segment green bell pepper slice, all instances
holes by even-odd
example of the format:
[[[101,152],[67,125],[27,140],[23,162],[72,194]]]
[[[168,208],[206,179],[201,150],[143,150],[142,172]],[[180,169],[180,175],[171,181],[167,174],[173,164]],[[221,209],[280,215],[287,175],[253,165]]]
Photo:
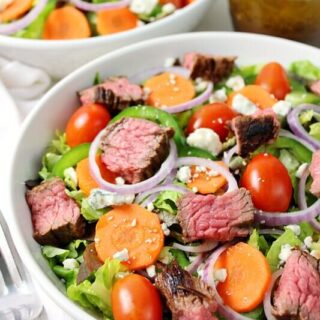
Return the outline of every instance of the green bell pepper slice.
[[[78,162],[88,157],[89,153],[90,145],[90,143],[84,143],[72,148],[61,157],[54,166],[52,172],[54,176],[57,176],[61,178],[64,178],[64,170],[70,167],[71,167],[75,166]]]
[[[190,263],[186,256],[184,252],[178,249],[170,249],[170,252],[174,257],[181,268],[183,268],[187,267]]]

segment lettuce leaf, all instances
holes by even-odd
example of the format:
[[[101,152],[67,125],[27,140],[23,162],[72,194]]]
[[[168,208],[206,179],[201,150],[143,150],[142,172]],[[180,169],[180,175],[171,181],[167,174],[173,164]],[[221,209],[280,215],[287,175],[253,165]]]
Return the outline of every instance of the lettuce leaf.
[[[280,260],[279,261],[279,256],[281,249],[282,245],[288,244],[292,246],[293,247],[299,247],[303,244],[301,241],[295,234],[291,229],[286,229],[284,233],[276,240],[273,242],[268,252],[266,257],[272,271],[273,271],[277,270]]]
[[[249,236],[248,244],[258,250],[259,250],[264,253],[269,249],[269,245],[264,236],[260,235],[257,229],[254,229],[250,237]]]
[[[161,192],[154,202],[154,207],[160,210],[163,210],[175,215],[177,214],[177,202],[181,196],[181,192],[171,191],[163,191],[165,192]]]
[[[309,128],[310,129],[309,134],[313,137],[318,140],[320,140],[320,122],[316,122],[318,123],[311,124]]]
[[[92,222],[97,220],[103,215],[106,213],[106,209],[95,209],[91,206],[88,198],[86,198],[82,200],[81,207],[81,213],[86,220]]]
[[[98,311],[102,312],[104,316],[108,318],[112,318],[111,294],[111,290],[113,285],[117,280],[120,275],[126,272],[126,268],[121,264],[121,262],[115,259],[111,259],[113,260],[108,260],[96,271],[94,279],[93,281],[86,280],[78,285],[74,284],[68,287],[67,292],[68,297],[74,301],[78,303],[83,307],[94,311]]]
[[[317,67],[308,60],[299,60],[301,61],[296,61],[292,63],[289,67],[289,71],[295,75],[302,78],[309,80],[316,80],[320,79],[320,68]]]
[[[294,106],[296,106],[304,103],[319,104],[320,102],[320,97],[314,94],[306,92],[292,92],[288,94],[287,94],[285,98],[285,100],[289,102]]]

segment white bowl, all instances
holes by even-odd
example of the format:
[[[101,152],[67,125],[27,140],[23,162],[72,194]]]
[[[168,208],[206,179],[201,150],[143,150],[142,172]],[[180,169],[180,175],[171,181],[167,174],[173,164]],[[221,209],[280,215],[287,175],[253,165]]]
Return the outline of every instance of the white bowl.
[[[173,14],[160,20],[138,28],[129,31],[107,36],[102,36],[79,40],[57,41],[23,39],[4,36],[0,36],[0,55],[12,59],[20,61],[45,70],[54,78],[59,79],[92,60],[111,51],[130,44],[134,44],[144,40],[151,39],[162,36],[191,31],[195,28],[207,11],[212,0],[198,0],[188,6],[177,11]]]
[[[24,123],[19,141],[15,147],[14,158],[10,172],[10,180],[7,185],[9,201],[8,214],[13,216],[13,222],[12,229],[19,253],[28,268],[45,291],[67,312],[78,320],[91,319],[86,312],[75,304],[65,296],[63,286],[54,275],[40,252],[40,246],[32,239],[32,228],[29,209],[25,200],[25,189],[23,182],[28,179],[35,177],[39,169],[41,156],[56,129],[59,128],[63,130],[69,117],[79,104],[76,93],[80,89],[90,86],[96,72],[100,71],[103,77],[122,74],[131,75],[139,71],[163,64],[165,58],[182,56],[185,52],[194,51],[216,54],[239,56],[238,63],[244,65],[277,60],[284,65],[288,65],[291,61],[299,59],[309,59],[320,66],[320,50],[309,46],[286,40],[265,36],[240,33],[201,33],[183,34],[156,39],[140,43],[108,54],[84,66],[61,81],[49,92],[45,96]]]

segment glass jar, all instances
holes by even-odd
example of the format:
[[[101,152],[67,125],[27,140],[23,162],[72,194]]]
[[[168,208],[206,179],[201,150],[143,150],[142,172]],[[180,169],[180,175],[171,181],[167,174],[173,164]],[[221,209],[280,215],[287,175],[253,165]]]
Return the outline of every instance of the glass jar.
[[[236,31],[251,32],[266,34],[282,37],[307,43],[318,46],[320,46],[320,0],[229,0],[231,14],[234,26]]]

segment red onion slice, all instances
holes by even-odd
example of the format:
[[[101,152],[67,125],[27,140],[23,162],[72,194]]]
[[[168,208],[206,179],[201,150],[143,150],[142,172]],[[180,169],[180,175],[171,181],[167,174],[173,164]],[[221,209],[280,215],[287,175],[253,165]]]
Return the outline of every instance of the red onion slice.
[[[166,107],[161,107],[161,109],[169,113],[177,113],[185,111],[190,109],[196,106],[200,105],[209,100],[209,98],[213,90],[213,86],[212,82],[207,82],[207,88],[199,95],[193,99],[184,103],[179,104],[174,106]],[[130,81],[135,83],[140,84],[147,80],[149,78],[156,75],[164,72],[168,72],[173,74],[177,74],[186,78],[189,78],[191,72],[187,69],[182,67],[158,67],[143,72],[137,75],[130,77]]]
[[[154,187],[162,181],[171,172],[174,167],[177,157],[177,152],[175,143],[170,139],[170,152],[166,160],[162,164],[160,168],[156,174],[150,178],[141,182],[135,184],[129,185],[118,185],[110,183],[104,180],[101,175],[99,168],[95,160],[96,155],[99,148],[100,144],[101,137],[105,134],[105,130],[102,130],[96,137],[92,143],[90,147],[89,156],[89,161],[90,169],[92,176],[101,188],[108,191],[123,194],[136,194],[145,191]]]
[[[210,286],[212,287],[218,306],[218,311],[220,315],[229,320],[253,320],[238,313],[225,304],[217,291],[216,286],[213,275],[214,266],[220,255],[227,249],[231,246],[231,244],[227,244],[220,247],[212,253],[206,261],[202,277],[202,280]]]
[[[12,22],[10,23],[1,23],[0,26],[0,34],[5,35],[9,35],[15,33],[20,30],[26,27],[33,22],[44,8],[47,3],[48,0],[39,0],[35,6],[25,15],[20,19]]]
[[[259,234],[264,235],[281,235],[285,232],[282,230],[273,228],[271,229],[261,229],[259,230]]]
[[[235,145],[235,146],[228,150],[229,151],[224,152],[223,159],[224,163],[229,166],[230,162],[232,158],[236,152],[237,149],[237,145]]]
[[[187,271],[192,274],[196,272],[198,268],[201,264],[202,263],[205,256],[205,255],[201,253],[202,254],[197,255],[195,259],[191,264],[186,267],[186,271]]]
[[[203,253],[211,251],[218,246],[218,242],[216,241],[206,240],[208,241],[205,241],[201,244],[196,246],[188,245],[182,245],[178,243],[173,243],[172,247],[179,250],[190,253]]]
[[[96,4],[80,0],[69,0],[70,4],[71,3],[80,9],[86,11],[98,12],[97,11],[112,9],[125,7],[129,5],[131,0],[120,0],[116,2],[108,2]]]
[[[296,135],[304,140],[315,148],[318,149],[320,148],[320,141],[310,136],[309,134],[302,125],[299,118],[300,113],[307,110],[313,110],[319,113],[320,113],[320,106],[315,105],[311,104],[304,104],[299,106],[292,109],[287,118],[287,121],[290,128]]]
[[[201,158],[193,157],[180,157],[176,163],[175,167],[177,168],[183,166],[200,166],[204,167],[209,168],[217,172],[221,175],[225,177],[228,183],[228,188],[227,192],[229,192],[238,189],[237,181],[236,180],[232,174],[224,167],[214,162],[214,161]]]
[[[298,205],[301,210],[303,210],[307,209],[307,205],[305,193],[306,191],[306,182],[309,175],[309,166],[307,166],[304,170],[300,178],[298,188]]]
[[[263,303],[265,315],[267,319],[268,320],[278,320],[273,316],[272,311],[273,308],[271,303],[272,293],[274,286],[277,280],[281,275],[283,271],[284,270],[279,270],[272,274],[272,280],[269,287],[268,291],[266,293]]]

